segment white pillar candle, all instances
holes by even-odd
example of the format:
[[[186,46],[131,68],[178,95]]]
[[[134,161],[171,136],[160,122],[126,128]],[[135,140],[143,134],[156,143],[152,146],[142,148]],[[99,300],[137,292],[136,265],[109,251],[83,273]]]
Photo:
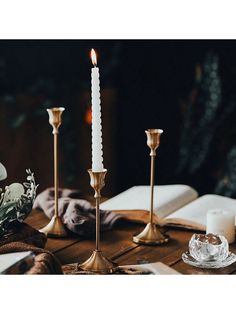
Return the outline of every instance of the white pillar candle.
[[[215,234],[222,235],[227,239],[229,243],[233,243],[235,240],[235,215],[233,212],[226,210],[214,209],[207,211],[207,224],[206,233],[211,233]]]
[[[102,139],[102,132],[101,109],[100,92],[100,88],[99,69],[97,66],[96,52],[92,48],[91,53],[92,62],[94,66],[92,69],[91,76],[91,87],[92,93],[91,91],[92,105],[92,170],[95,172],[99,172],[103,170],[103,162]]]

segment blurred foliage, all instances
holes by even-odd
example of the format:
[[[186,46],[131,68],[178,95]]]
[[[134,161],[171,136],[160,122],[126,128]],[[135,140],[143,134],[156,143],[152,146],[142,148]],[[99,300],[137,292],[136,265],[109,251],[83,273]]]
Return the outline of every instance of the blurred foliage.
[[[229,196],[236,197],[236,147],[233,147],[229,152],[227,155],[225,164],[222,173],[223,173],[217,182],[214,193],[219,194],[226,196]]]
[[[202,65],[197,65],[196,69],[195,84],[187,101],[183,102],[183,122],[179,148],[179,156],[177,173],[181,176],[192,178],[192,182],[204,193],[215,193],[227,196],[236,197],[236,148],[234,139],[236,135],[235,118],[236,108],[235,93],[230,93],[226,96],[223,92],[223,84],[222,73],[220,70],[220,58],[216,53],[208,52]],[[209,181],[212,186],[206,186]]]
[[[210,52],[207,56],[202,68],[198,64],[196,71],[196,85],[192,93],[191,98],[186,107],[186,111],[184,112],[182,132],[180,142],[180,147],[179,164],[177,172],[182,172],[184,171],[190,174],[194,174],[202,165],[206,159],[213,140],[214,134],[218,124],[217,115],[221,102],[221,81],[219,73],[219,61],[218,56]]]

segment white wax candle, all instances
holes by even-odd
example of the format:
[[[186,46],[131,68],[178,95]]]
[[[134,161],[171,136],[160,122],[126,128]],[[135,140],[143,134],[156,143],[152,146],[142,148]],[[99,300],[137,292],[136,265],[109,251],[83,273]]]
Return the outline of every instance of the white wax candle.
[[[206,233],[211,233],[215,234],[222,235],[227,239],[229,243],[233,243],[235,240],[235,215],[233,212],[225,210],[216,209],[212,209],[207,212],[207,226]]]
[[[101,112],[100,89],[99,69],[96,65],[96,55],[94,50],[92,48],[91,55],[94,66],[94,68],[92,68],[91,77],[91,86],[92,94],[91,92],[92,100],[92,170],[95,172],[99,172],[103,170],[104,169],[103,164],[102,138]]]

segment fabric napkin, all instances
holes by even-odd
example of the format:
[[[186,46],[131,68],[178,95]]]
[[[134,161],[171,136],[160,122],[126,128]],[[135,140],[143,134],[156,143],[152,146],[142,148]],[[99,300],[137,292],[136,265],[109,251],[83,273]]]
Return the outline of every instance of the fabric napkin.
[[[0,254],[4,254],[9,253],[27,251],[32,251],[36,255],[34,263],[34,266],[30,268],[27,272],[27,274],[62,274],[61,264],[55,256],[50,252],[44,249],[47,239],[45,235],[25,223],[14,222],[10,226],[7,232],[0,239]]]
[[[96,211],[94,207],[87,200],[83,199],[81,194],[78,190],[63,189],[59,189],[58,204],[58,209],[59,215],[67,228],[74,233],[86,237],[90,237],[95,235]],[[42,210],[48,218],[52,218],[54,214],[54,188],[48,188],[37,196],[33,206],[34,208]],[[122,219],[122,216],[110,211],[101,210],[100,214],[101,226],[101,230],[103,231],[112,229],[116,222]]]

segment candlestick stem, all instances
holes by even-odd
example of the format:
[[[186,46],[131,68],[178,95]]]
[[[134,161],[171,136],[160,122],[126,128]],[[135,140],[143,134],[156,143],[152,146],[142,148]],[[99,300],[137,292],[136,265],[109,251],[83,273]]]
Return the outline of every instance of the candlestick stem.
[[[100,208],[99,210],[100,202],[100,197],[96,197],[96,250],[99,251],[100,249]]]
[[[151,156],[151,166],[150,179],[151,195],[150,212],[150,222],[153,223],[153,206],[154,190],[154,178],[155,162],[155,156]]]
[[[154,181],[155,167],[155,163],[156,151],[160,144],[160,137],[163,132],[162,130],[158,129],[150,129],[146,131],[145,132],[147,136],[147,144],[149,147],[151,151],[150,152],[151,159],[150,172],[150,209],[149,222],[141,233],[133,237],[133,242],[140,244],[147,245],[157,245],[168,242],[169,238],[167,235],[162,234],[153,221],[153,212],[154,190]]]
[[[83,270],[100,274],[105,274],[114,273],[117,267],[117,265],[104,256],[100,248],[100,201],[101,195],[100,193],[105,184],[105,177],[107,170],[105,169],[99,172],[95,172],[90,169],[88,170],[90,177],[90,184],[93,188],[95,192],[94,196],[96,201],[96,245],[95,249],[90,257],[83,263],[78,265],[79,268]]]
[[[50,109],[47,109],[49,116],[49,123],[52,125],[53,129],[52,134],[53,132],[54,138],[54,215],[50,221],[44,228],[40,229],[40,233],[41,232],[45,234],[49,237],[65,237],[67,234],[66,230],[59,216],[58,209],[58,190],[59,186],[58,171],[58,140],[59,128],[62,122],[62,117],[61,117],[64,110],[64,108],[54,108]]]
[[[58,133],[54,133],[54,192],[55,210],[55,216],[58,216],[58,188],[59,184],[58,175]]]

